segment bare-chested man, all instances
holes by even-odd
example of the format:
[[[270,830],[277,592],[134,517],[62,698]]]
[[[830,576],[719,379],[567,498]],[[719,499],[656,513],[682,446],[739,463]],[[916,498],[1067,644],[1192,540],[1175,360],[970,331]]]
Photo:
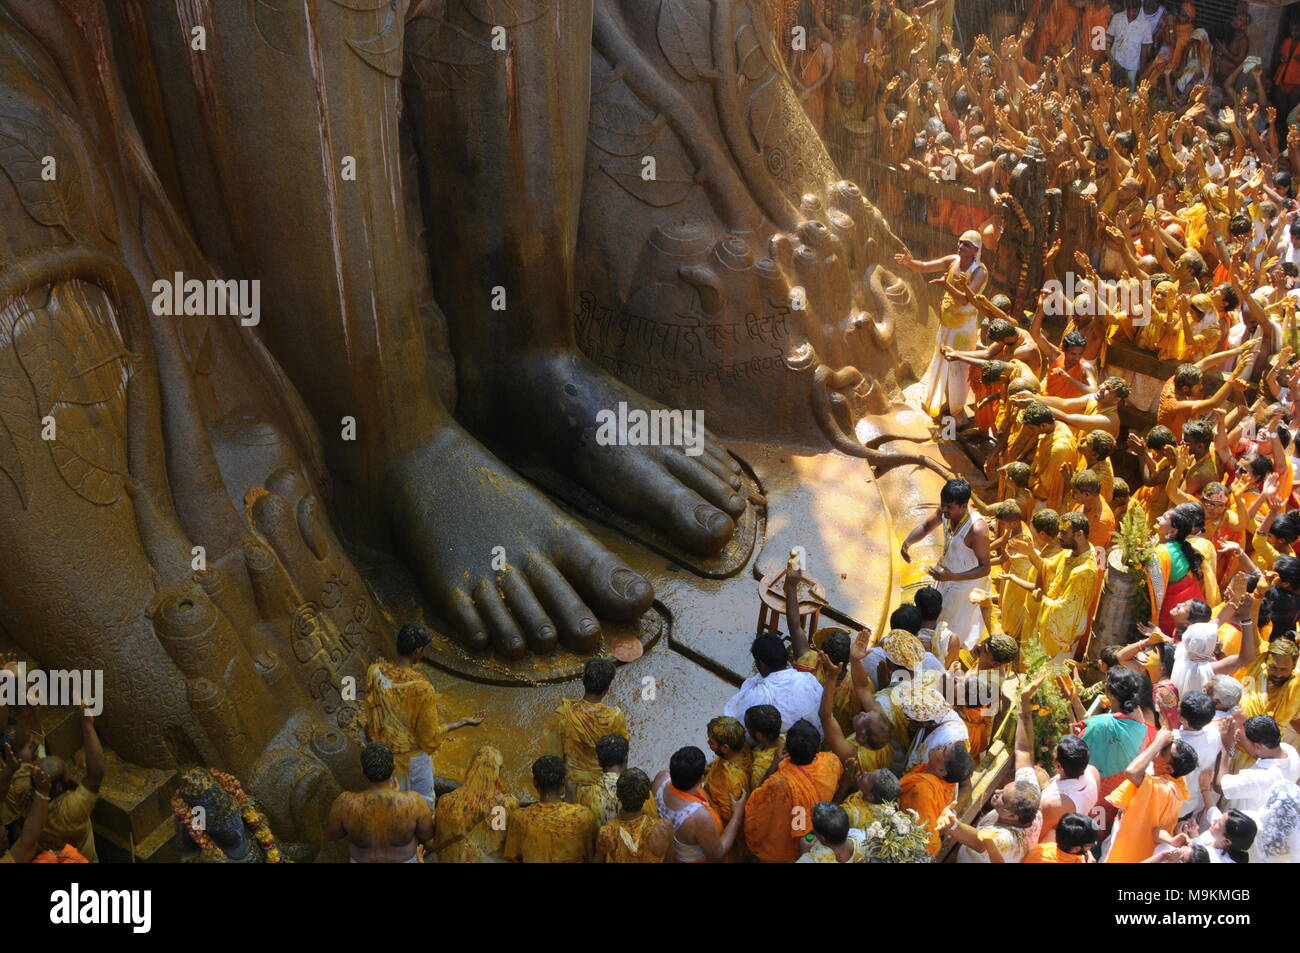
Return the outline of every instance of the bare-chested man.
[[[382,742],[370,742],[361,752],[362,769],[371,786],[363,792],[342,792],[331,807],[327,836],[329,840],[348,839],[352,863],[420,863],[419,846],[434,836],[434,818],[426,800],[417,792],[400,790],[394,779],[394,758],[391,750]]]

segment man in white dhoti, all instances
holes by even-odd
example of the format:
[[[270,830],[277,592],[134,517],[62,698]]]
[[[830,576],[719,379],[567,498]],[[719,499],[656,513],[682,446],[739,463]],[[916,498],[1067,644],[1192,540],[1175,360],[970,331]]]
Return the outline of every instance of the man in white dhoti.
[[[965,425],[969,367],[962,362],[948,359],[943,352],[945,347],[957,351],[968,351],[978,347],[979,312],[975,305],[958,299],[949,291],[945,291],[941,306],[938,340],[927,376],[928,383],[924,409],[933,419],[950,414],[958,428]],[[930,261],[919,261],[909,255],[899,254],[895,256],[895,262],[918,273],[945,272],[944,278],[938,281],[959,285],[963,283],[972,293],[981,293],[988,281],[988,270],[979,260],[982,249],[982,238],[979,232],[971,230],[960,235],[957,254],[949,255]]]
[[[943,554],[938,564],[928,571],[944,599],[940,618],[968,650],[973,649],[983,634],[983,618],[978,606],[969,601],[973,590],[988,588],[990,566],[989,533],[986,522],[970,510],[971,488],[965,479],[955,478],[947,482],[941,491],[939,505],[934,514],[914,529],[903,542],[900,552],[904,560],[910,562],[909,547],[923,538],[942,523],[945,541]]]

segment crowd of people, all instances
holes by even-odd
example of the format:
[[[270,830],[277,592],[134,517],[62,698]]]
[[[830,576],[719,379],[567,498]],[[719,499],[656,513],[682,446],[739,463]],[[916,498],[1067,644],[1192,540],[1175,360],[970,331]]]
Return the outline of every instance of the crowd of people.
[[[950,482],[938,513],[908,538],[910,544],[943,523],[945,556],[931,574],[947,606],[941,619],[959,643],[938,642],[938,662],[960,669],[992,633],[1015,641],[1027,691],[1065,662],[1096,660],[1106,711],[1084,719],[1075,678],[1059,679],[1079,724],[1056,743],[1055,763],[1071,794],[1071,833],[1091,846],[1064,852],[1111,861],[1295,860],[1300,690],[1295,679],[1300,500],[1295,496],[1296,334],[1300,232],[1292,181],[1300,155],[1295,55],[1300,19],[1287,22],[1275,70],[1247,55],[1249,17],[1238,11],[1229,34],[1212,41],[1189,4],[1065,2],[1053,2],[999,47],[978,36],[964,58],[943,31],[937,67],[913,46],[905,75],[885,81],[876,128],[901,130],[879,146],[889,160],[935,178],[953,157],[957,176],[1019,216],[1006,178],[1030,149],[1042,156],[1047,184],[1078,196],[1099,227],[1099,243],[1058,262],[1062,242],[1044,243],[1036,307],[1015,314],[1006,289],[996,288],[985,253],[996,254],[1002,220],[947,212],[929,222],[957,234],[957,252],[925,261],[900,253],[897,265],[934,278],[943,291],[939,336],[926,382],[925,409],[981,451],[986,489]],[[1062,847],[1039,853],[1057,803],[1017,746],[1017,782],[993,802],[1012,833],[993,835],[1003,859],[1061,859]],[[1133,578],[1143,604],[1134,613],[1119,585],[1102,597],[1106,575]],[[951,835],[967,849],[978,850],[979,829],[959,825]],[[1062,230],[1089,235],[1088,223],[1066,221]],[[912,24],[920,37],[930,32],[916,10]],[[1004,808],[1019,803],[1018,823]]]
[[[372,665],[364,697],[362,769],[369,785],[334,802],[325,836],[346,843],[353,862],[898,862],[949,858],[962,863],[1285,862],[1300,860],[1300,679],[1295,675],[1300,594],[1300,491],[1296,490],[1300,229],[1291,177],[1300,171],[1300,18],[1290,21],[1273,68],[1249,54],[1245,11],[1219,36],[1197,26],[1192,5],[1145,0],[1040,0],[1017,35],[956,43],[952,0],[771,0],[770,18],[807,115],[836,151],[857,135],[877,157],[926,177],[972,186],[993,210],[883,185],[875,199],[888,216],[914,216],[958,236],[956,253],[925,260],[901,253],[897,266],[934,276],[943,293],[938,344],[927,378],[925,410],[983,446],[982,473],[947,481],[935,511],[902,541],[901,555],[938,530],[945,545],[929,581],[890,613],[888,631],[804,630],[796,607],[802,574],[786,571],[786,635],[761,633],[751,646],[755,672],[704,726],[709,750],[687,745],[647,771],[628,763],[639,727],[607,700],[619,666],[604,656],[585,662],[581,697],[565,699],[551,716],[526,797],[508,788],[502,751],[480,745],[455,789],[435,796],[434,757],[448,735],[483,719],[441,720],[437,695],[418,667],[431,635],[416,622],[399,629],[396,658]],[[105,767],[91,716],[83,717],[84,774],[75,782],[62,759],[38,757],[32,727],[22,718],[5,730],[0,783],[2,862],[96,860],[90,819]],[[1100,241],[1062,262],[1059,241],[1043,248],[1044,283],[1033,309],[1019,314],[989,273],[1007,215],[1025,217],[1009,185],[1016,166],[1031,149],[1044,158],[1047,185],[1080,196]],[[279,849],[235,781],[212,774],[193,788],[234,799],[232,844],[191,830],[200,857],[278,857]],[[962,796],[1004,740],[1010,777],[979,815],[968,816]],[[1107,575],[1127,577],[1141,598],[1102,593]],[[1115,356],[1135,350],[1152,357],[1138,369]],[[1111,615],[1123,623],[1098,631],[1109,598]],[[244,843],[240,816],[260,835]]]

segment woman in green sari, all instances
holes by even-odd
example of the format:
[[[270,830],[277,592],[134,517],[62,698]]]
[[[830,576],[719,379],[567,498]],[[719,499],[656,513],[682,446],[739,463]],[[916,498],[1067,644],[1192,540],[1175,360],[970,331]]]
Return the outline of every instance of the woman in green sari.
[[[1118,665],[1112,667],[1107,675],[1106,694],[1110,709],[1109,713],[1093,716],[1085,721],[1082,736],[1089,748],[1090,764],[1096,768],[1101,777],[1098,806],[1104,812],[1102,818],[1095,818],[1101,831],[1100,840],[1107,835],[1115,819],[1116,809],[1105,799],[1124,779],[1126,766],[1154,739],[1155,729],[1140,718],[1141,684],[1137,673]]]

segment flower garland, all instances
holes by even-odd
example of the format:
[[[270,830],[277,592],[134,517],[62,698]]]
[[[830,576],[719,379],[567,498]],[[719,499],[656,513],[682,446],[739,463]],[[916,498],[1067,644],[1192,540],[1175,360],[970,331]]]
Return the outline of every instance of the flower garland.
[[[930,829],[914,810],[900,808],[893,802],[887,802],[876,807],[875,819],[866,830],[867,840],[866,852],[873,861],[892,863],[926,863],[932,860],[927,850],[930,840]]]
[[[244,824],[264,853],[266,863],[283,863],[284,859],[278,843],[265,817],[256,807],[252,799],[244,790],[240,782],[232,775],[213,769],[206,769],[213,780],[232,796],[239,807]],[[194,811],[182,798],[179,791],[171,799],[170,805],[174,814],[185,830],[189,838],[204,854],[220,851],[205,829],[197,825]]]

